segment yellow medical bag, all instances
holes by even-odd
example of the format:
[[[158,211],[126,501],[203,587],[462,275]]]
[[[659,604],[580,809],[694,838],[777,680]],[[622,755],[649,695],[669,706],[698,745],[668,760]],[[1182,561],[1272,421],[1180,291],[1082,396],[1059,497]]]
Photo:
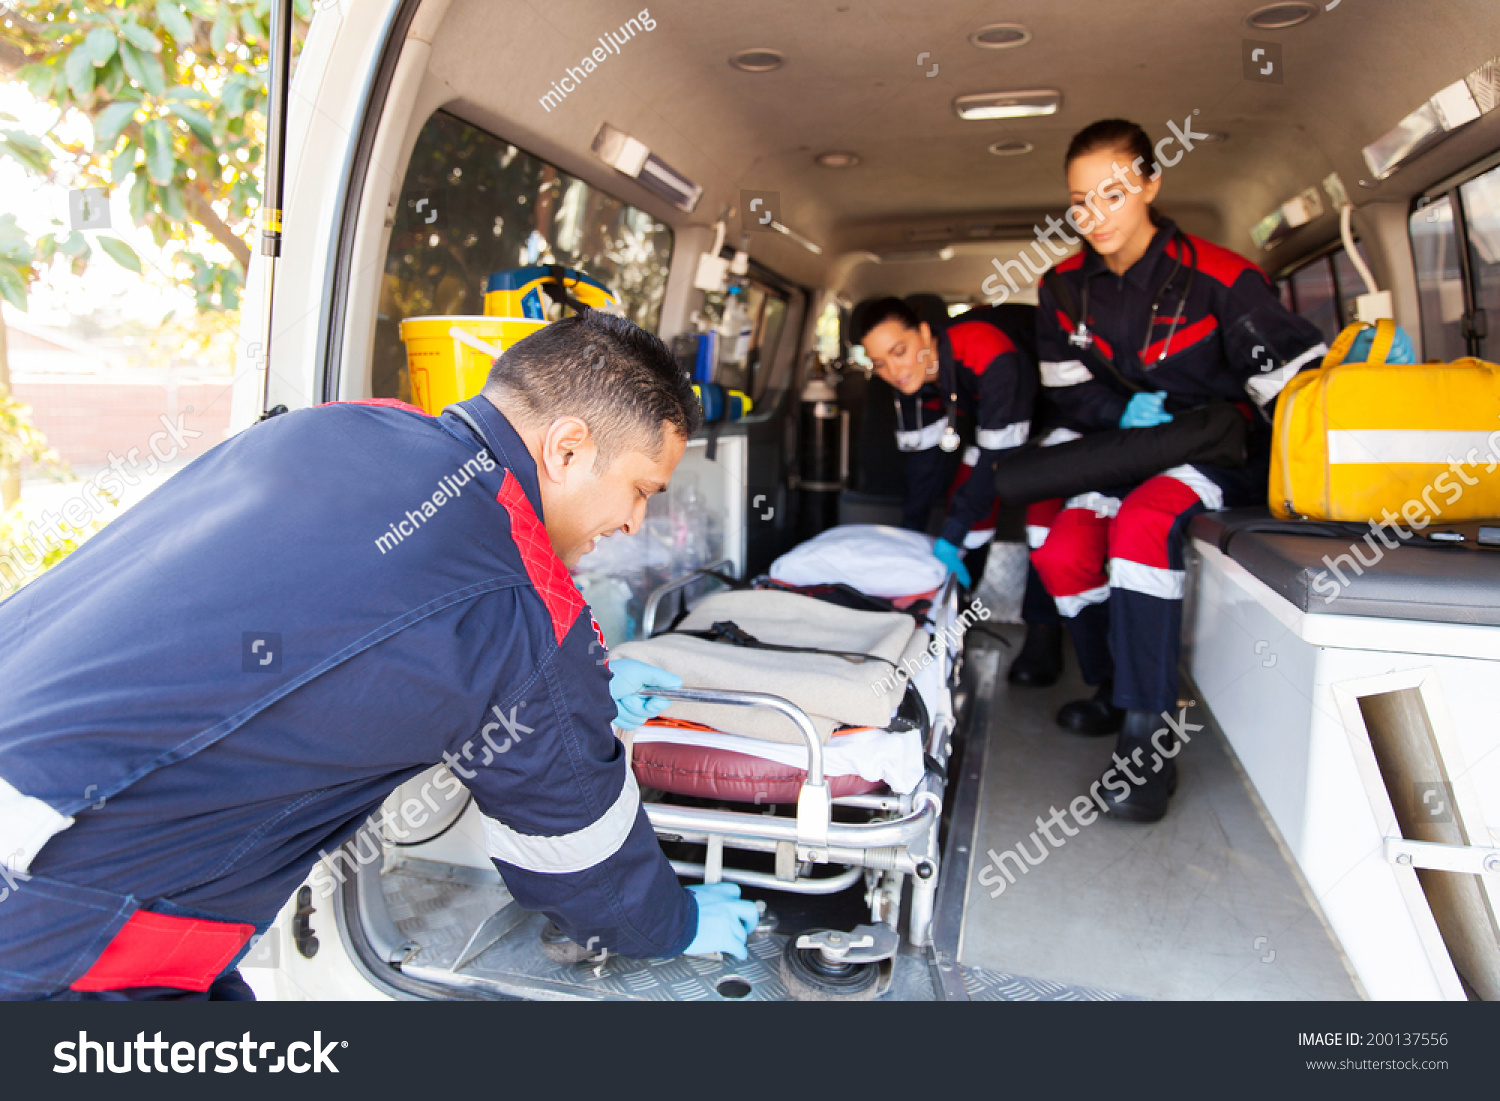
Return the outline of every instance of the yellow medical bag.
[[[1367,362],[1343,362],[1364,324],[1352,324],[1341,333],[1319,367],[1293,376],[1280,394],[1275,417],[1269,488],[1270,509],[1275,516],[1358,522],[1396,520],[1418,526],[1500,517],[1500,366],[1470,357],[1447,363],[1393,364],[1385,362],[1396,330],[1393,321],[1379,320]]]
[[[547,320],[543,295],[543,284],[554,283],[560,278],[568,295],[584,305],[597,309],[608,310],[617,305],[616,298],[602,282],[580,271],[555,265],[531,265],[492,273],[486,281],[484,299],[484,315],[543,321]]]

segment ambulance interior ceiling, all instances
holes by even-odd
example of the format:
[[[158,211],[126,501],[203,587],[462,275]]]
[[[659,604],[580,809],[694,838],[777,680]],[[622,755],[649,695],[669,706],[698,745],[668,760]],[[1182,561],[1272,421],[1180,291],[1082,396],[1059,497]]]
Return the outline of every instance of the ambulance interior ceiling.
[[[605,36],[642,11],[642,4],[573,0],[520,4],[451,0],[436,26],[420,110],[445,108],[653,213],[678,231],[678,253],[710,247],[706,228],[728,206],[730,242],[739,239],[741,189],[779,192],[780,221],[822,247],[819,255],[774,232],[752,234],[751,257],[795,283],[832,289],[850,301],[872,294],[934,292],[954,300],[978,300],[993,259],[1007,260],[1031,240],[1033,224],[1065,209],[1062,159],[1071,134],[1095,119],[1118,115],[1140,122],[1155,141],[1169,135],[1168,120],[1227,137],[1196,148],[1167,172],[1158,206],[1187,229],[1254,257],[1271,272],[1338,235],[1332,206],[1266,254],[1252,245],[1250,228],[1278,205],[1336,171],[1362,210],[1356,221],[1378,278],[1409,267],[1404,225],[1411,196],[1500,147],[1500,110],[1482,117],[1370,188],[1361,150],[1437,92],[1500,53],[1500,5],[1493,0],[1447,0],[1440,4],[1307,3],[1314,17],[1288,30],[1256,29],[1245,21],[1265,0],[1181,0],[951,4],[925,0],[763,0],[747,5],[708,5],[699,0],[652,0],[647,9],[656,29],[634,35],[550,111],[538,101]],[[686,215],[593,157],[590,144],[605,122],[642,141],[654,155],[705,189],[695,211]],[[966,93],[1056,88],[1062,106],[1049,117],[971,122],[957,117],[952,101]],[[1285,83],[1246,80],[1241,57],[1246,38],[1281,44]],[[981,49],[968,40],[980,28],[999,22],[1023,25],[1033,37],[1015,49]],[[744,72],[729,58],[754,47],[775,50],[785,59],[773,72]],[[815,160],[826,151],[855,153],[854,167],[826,168]],[[997,157],[988,147],[1013,140],[1033,144],[1028,154]]]

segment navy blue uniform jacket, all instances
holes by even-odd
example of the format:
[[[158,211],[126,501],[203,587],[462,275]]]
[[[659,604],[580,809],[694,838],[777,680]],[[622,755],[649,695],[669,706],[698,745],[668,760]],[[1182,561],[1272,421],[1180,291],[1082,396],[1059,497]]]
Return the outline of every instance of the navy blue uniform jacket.
[[[939,382],[928,384],[912,395],[897,395],[897,447],[906,454],[907,497],[903,511],[902,527],[925,531],[931,509],[948,487],[947,466],[939,442],[948,424],[947,400],[956,393],[956,413],[974,419],[974,442],[979,452],[972,475],[954,492],[939,536],[959,547],[972,527],[992,510],[995,498],[993,469],[1001,453],[1027,441],[1038,388],[1037,366],[1024,348],[993,318],[967,320],[961,316],[938,334]]]
[[[446,759],[484,811],[489,854],[521,905],[551,915],[571,937],[635,956],[677,955],[696,935],[696,909],[660,851],[610,723],[614,715],[602,637],[545,534],[534,462],[512,426],[481,396],[432,418],[397,403],[345,403],[292,412],[258,424],[201,456],[54,569],[0,605],[0,891],[0,996],[42,996],[68,988],[136,909],[266,926],[319,857],[345,843],[397,784]]]
[[[1069,320],[1044,283],[1038,296],[1037,343],[1041,380],[1064,425],[1083,433],[1116,427],[1133,392],[1115,380],[1101,359],[1112,361],[1116,371],[1143,389],[1166,392],[1165,410],[1183,412],[1218,399],[1258,406],[1268,414],[1251,418],[1256,450],[1268,455],[1270,410],[1284,385],[1299,371],[1316,366],[1327,349],[1317,328],[1284,307],[1262,271],[1244,257],[1200,238],[1178,233],[1172,221],[1162,217],[1146,253],[1123,274],[1113,274],[1090,245],[1056,265],[1071,287],[1076,306],[1082,306],[1087,285],[1088,326],[1094,342],[1085,352],[1069,342]]]

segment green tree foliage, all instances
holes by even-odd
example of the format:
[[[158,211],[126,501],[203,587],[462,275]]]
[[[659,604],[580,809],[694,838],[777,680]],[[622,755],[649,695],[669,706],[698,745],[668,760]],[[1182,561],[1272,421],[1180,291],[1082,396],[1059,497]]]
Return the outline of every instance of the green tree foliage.
[[[65,112],[80,111],[92,125],[91,143],[6,133],[6,152],[54,180],[65,167],[70,186],[128,190],[130,217],[174,256],[174,276],[194,293],[199,310],[236,310],[250,253],[249,244],[260,196],[259,172],[263,158],[270,0],[24,0],[0,11],[0,73],[25,81],[33,95]],[[44,264],[58,254],[87,262],[87,241],[74,233],[39,244],[33,261]],[[139,261],[121,240],[100,237],[98,246],[116,261],[139,270]],[[312,14],[312,0],[297,0],[294,48]],[[229,253],[231,261],[196,241],[193,226],[199,226]]]

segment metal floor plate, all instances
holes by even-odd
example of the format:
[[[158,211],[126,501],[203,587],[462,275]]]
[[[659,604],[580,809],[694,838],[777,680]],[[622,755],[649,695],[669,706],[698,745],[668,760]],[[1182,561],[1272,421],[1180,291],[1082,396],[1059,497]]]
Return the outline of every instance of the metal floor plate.
[[[962,969],[966,989],[972,1001],[1116,1001],[1139,1000],[1123,994],[1022,977],[965,966]]]
[[[421,947],[404,965],[403,972],[429,982],[504,996],[551,1000],[744,1001],[784,1001],[790,998],[778,975],[785,938],[771,933],[751,936],[747,961],[691,957],[649,961],[610,956],[600,962],[555,964],[542,952],[539,937],[547,919],[534,913],[457,972],[449,970],[480,922],[512,900],[501,882],[479,871],[409,860],[386,869],[381,881],[391,914],[402,934]],[[964,988],[975,1001],[1116,1000],[1120,995],[964,967]],[[936,997],[926,956],[904,953],[896,958],[890,989],[882,1001],[932,1001]],[[741,998],[728,997],[719,990],[731,978],[749,987]]]

